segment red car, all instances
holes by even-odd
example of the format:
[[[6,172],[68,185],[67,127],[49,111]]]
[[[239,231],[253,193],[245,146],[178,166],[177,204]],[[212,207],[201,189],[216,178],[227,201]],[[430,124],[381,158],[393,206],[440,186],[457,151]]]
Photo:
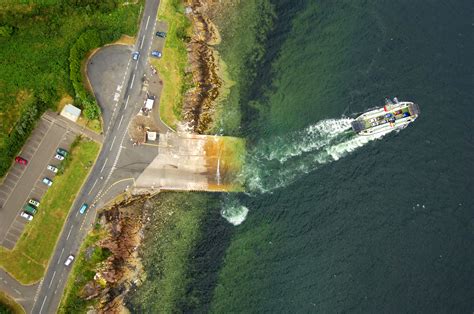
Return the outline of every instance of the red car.
[[[15,159],[15,162],[19,164],[26,165],[27,165],[28,161],[25,159],[19,156],[18,155]]]

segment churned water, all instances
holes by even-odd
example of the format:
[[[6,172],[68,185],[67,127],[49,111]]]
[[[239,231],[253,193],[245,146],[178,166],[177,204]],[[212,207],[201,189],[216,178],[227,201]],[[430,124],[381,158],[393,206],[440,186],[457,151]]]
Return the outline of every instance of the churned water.
[[[212,294],[210,308],[216,312],[281,312],[446,313],[466,313],[474,311],[474,244],[474,176],[473,43],[473,6],[471,1],[348,1],[274,0],[275,24],[266,44],[266,57],[261,63],[252,89],[242,101],[244,134],[249,142],[249,153],[243,175],[249,192],[225,201],[223,215],[237,226],[226,250]],[[421,110],[420,119],[403,130],[375,139],[356,137],[350,130],[350,123],[357,113],[381,104],[386,95],[418,103]]]

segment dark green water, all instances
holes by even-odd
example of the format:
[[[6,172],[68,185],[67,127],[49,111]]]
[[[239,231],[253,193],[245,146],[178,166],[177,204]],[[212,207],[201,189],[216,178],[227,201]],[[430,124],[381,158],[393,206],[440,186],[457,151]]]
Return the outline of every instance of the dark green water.
[[[276,17],[274,28],[266,43],[267,54],[259,65],[253,87],[242,99],[244,134],[251,144],[246,173],[250,194],[238,196],[240,204],[250,209],[245,222],[238,226],[228,246],[212,296],[211,309],[217,312],[264,312],[463,313],[474,311],[474,245],[474,186],[473,89],[473,2],[411,1],[301,1],[274,0]],[[365,142],[342,130],[348,122],[342,118],[381,104],[387,94],[418,103],[422,113],[417,121],[399,133],[391,133],[380,139]]]

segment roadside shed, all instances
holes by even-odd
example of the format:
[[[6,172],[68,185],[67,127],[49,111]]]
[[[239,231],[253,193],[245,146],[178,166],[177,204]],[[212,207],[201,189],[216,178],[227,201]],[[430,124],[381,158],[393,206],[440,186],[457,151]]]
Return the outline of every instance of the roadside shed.
[[[60,114],[60,115],[65,117],[70,120],[74,122],[76,122],[80,116],[82,110],[76,107],[71,104],[67,104],[63,109]]]

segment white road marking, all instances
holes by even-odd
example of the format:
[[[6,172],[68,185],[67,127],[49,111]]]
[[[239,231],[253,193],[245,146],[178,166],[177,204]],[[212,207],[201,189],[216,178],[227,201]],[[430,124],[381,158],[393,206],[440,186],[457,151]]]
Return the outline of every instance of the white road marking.
[[[16,289],[13,290],[17,293],[17,294],[22,295],[21,292]]]
[[[107,157],[106,160],[105,160],[103,165],[100,171],[101,174],[102,172],[103,171],[105,166],[108,159]]]
[[[137,71],[138,63],[136,63],[135,67],[135,71],[136,69]]]
[[[61,260],[62,256],[64,252],[64,247],[63,247],[59,258],[58,259],[57,265],[58,264],[59,264]]]
[[[91,189],[91,193],[94,188],[98,180],[97,178],[93,185]],[[89,192],[89,194],[90,194],[90,193]]]
[[[66,240],[68,240],[69,237],[72,231],[73,227],[72,225],[67,236]]]
[[[142,49],[144,42],[145,38],[145,34],[142,38],[142,43],[141,41],[140,49]]]
[[[122,115],[119,123],[119,127],[118,125],[119,128],[121,124],[123,119],[123,117]]]
[[[111,151],[113,147],[114,143],[116,139],[116,136],[114,136],[111,146],[109,151]]]
[[[127,107],[130,95],[128,95],[127,98],[124,109],[128,108]]]
[[[131,81],[130,89],[133,88],[134,78],[135,80],[135,73],[132,78],[132,83]]]
[[[148,16],[145,28],[145,31],[147,29],[150,18],[150,16]]]
[[[43,308],[46,300],[47,299],[47,295],[46,295],[43,301],[42,305],[40,309],[39,314],[41,314]]]
[[[55,275],[56,275],[56,271],[54,271],[54,272],[49,285],[48,288],[48,290],[51,286],[53,282]]]

